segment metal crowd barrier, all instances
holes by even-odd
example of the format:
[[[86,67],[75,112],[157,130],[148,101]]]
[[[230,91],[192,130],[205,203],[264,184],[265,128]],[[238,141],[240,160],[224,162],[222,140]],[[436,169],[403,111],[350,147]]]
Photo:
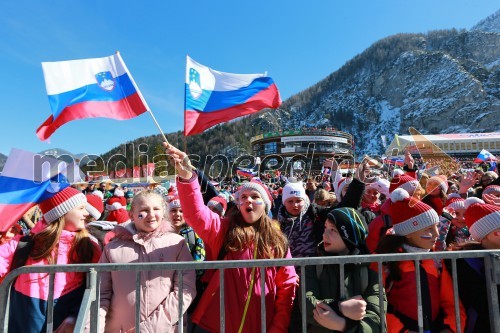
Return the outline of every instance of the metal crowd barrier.
[[[97,332],[99,303],[99,272],[112,271],[136,271],[136,299],[140,298],[141,283],[140,276],[141,271],[156,270],[175,270],[180,273],[179,290],[183,289],[183,272],[192,269],[217,269],[221,270],[220,279],[220,308],[224,310],[224,270],[234,268],[250,268],[255,267],[261,270],[261,288],[265,291],[265,268],[273,266],[292,266],[301,267],[300,281],[305,281],[305,267],[311,265],[321,265],[336,264],[340,265],[341,283],[341,295],[346,294],[343,283],[344,277],[344,265],[355,263],[377,263],[379,284],[382,285],[382,266],[384,262],[411,260],[418,266],[419,260],[430,259],[451,259],[455,308],[456,324],[459,332],[463,332],[460,321],[458,299],[457,273],[456,260],[467,258],[483,258],[485,263],[485,270],[488,304],[491,332],[500,332],[500,314],[497,287],[500,282],[500,251],[456,251],[450,252],[416,253],[346,256],[331,256],[308,258],[276,259],[270,260],[250,260],[198,262],[112,264],[98,264],[27,266],[19,268],[8,274],[0,285],[0,329],[0,333],[8,332],[9,304],[9,298],[11,283],[20,275],[26,273],[49,273],[49,292],[47,314],[47,332],[53,332],[53,306],[54,278],[56,272],[87,272],[87,286],[79,312],[74,332],[83,332],[86,322],[88,313],[90,313],[90,332]],[[417,268],[416,272],[418,303],[418,316],[419,332],[423,333],[423,320],[420,281],[420,273]],[[301,282],[300,287],[302,318],[302,332],[307,332],[306,313],[306,284]],[[266,319],[265,298],[262,294],[261,301],[261,332],[266,333]],[[179,317],[178,332],[183,333],[183,298],[179,296]],[[139,333],[140,302],[136,302],[135,312],[135,330]],[[381,318],[385,318],[383,303],[383,288],[379,289]],[[225,311],[221,311],[221,321],[220,331],[225,333]],[[381,333],[386,331],[385,320],[381,320]]]

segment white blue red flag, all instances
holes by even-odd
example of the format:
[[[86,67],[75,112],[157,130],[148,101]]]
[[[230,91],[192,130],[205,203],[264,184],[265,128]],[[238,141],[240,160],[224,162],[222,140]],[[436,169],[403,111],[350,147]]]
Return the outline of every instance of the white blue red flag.
[[[495,156],[488,151],[484,149],[483,148],[474,161],[474,163],[480,163],[490,161],[496,161],[497,159]]]
[[[251,169],[237,167],[237,171],[236,169],[237,175],[238,175],[242,177],[251,178],[256,177],[258,173],[255,171]]]
[[[67,164],[54,158],[36,154],[30,152],[17,149],[12,149],[0,176],[0,217],[0,232],[5,232],[22,217],[26,211],[36,204],[51,197],[60,190],[68,186],[66,178],[63,174],[67,172]]]
[[[389,164],[393,164],[399,166],[404,166],[404,160],[400,158],[391,158],[388,162]]]
[[[61,126],[70,121],[79,119],[100,117],[124,120],[138,116],[149,109],[125,64],[118,53],[108,57],[55,62],[43,62],[42,65],[46,87],[52,114],[37,130],[36,133],[40,140],[46,140]]]
[[[184,132],[186,136],[200,133],[209,128],[220,123],[239,117],[257,112],[265,108],[277,108],[281,103],[279,92],[273,80],[265,74],[236,74],[220,72],[197,63],[188,56],[186,70],[185,95],[185,117]]]

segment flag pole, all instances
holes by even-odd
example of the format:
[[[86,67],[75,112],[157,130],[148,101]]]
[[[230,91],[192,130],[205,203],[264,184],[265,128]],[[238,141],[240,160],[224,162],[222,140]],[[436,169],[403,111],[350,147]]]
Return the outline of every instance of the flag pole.
[[[120,61],[122,65],[128,74],[131,80],[131,81],[135,88],[141,100],[146,107],[147,110],[151,116],[163,139],[168,145],[169,143],[165,135],[155,117],[141,93],[132,76],[130,72],[126,66],[121,56],[119,51],[116,51],[116,54]]]

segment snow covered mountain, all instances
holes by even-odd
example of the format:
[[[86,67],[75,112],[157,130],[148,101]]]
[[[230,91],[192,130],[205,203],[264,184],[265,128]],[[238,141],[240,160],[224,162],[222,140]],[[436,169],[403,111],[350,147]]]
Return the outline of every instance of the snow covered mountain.
[[[491,15],[474,26],[471,30],[476,31],[493,32],[500,33],[500,10],[497,11],[497,12]]]
[[[357,154],[375,154],[383,152],[382,136],[386,136],[389,141],[397,134],[408,134],[408,127],[414,127],[422,133],[486,132],[499,130],[500,120],[500,11],[478,23],[471,31],[443,30],[430,32],[426,34],[401,34],[382,39],[348,62],[341,68],[313,86],[293,96],[283,103],[279,110],[265,113],[254,120],[254,124],[263,128],[326,127],[332,127],[352,133],[356,141]]]

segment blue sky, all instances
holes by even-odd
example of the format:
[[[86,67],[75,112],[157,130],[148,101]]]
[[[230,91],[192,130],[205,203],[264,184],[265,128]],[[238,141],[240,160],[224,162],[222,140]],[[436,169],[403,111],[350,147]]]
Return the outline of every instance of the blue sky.
[[[0,92],[2,121],[0,152],[7,155],[12,147],[38,152],[50,148],[62,148],[74,153],[101,154],[122,143],[144,136],[159,134],[148,113],[127,121],[104,119],[86,119],[68,123],[56,131],[47,143],[39,141],[34,130],[51,115],[40,62],[100,57],[108,56],[119,50],[140,89],[165,133],[181,130],[183,125],[185,57],[188,53],[194,60],[217,70],[236,73],[259,73],[267,71],[277,84],[284,100],[321,80],[378,40],[399,33],[422,33],[439,29],[468,29],[500,8],[498,0],[426,0],[412,1],[390,0],[374,0],[263,1],[259,0],[247,1],[116,1],[2,1],[0,5],[0,72],[3,82]]]

